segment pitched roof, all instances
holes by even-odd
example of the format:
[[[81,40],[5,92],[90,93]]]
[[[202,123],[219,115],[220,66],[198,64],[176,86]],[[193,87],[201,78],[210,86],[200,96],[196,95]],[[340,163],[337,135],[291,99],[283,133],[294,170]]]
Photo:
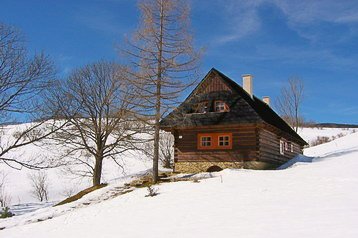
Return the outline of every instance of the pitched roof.
[[[255,96],[251,97],[241,86],[219,71],[214,68],[213,67],[204,78],[179,107],[164,118],[161,122],[161,127],[165,128],[208,125],[228,124],[249,123],[256,123],[265,122],[289,134],[299,142],[304,145],[307,144],[284,120],[273,111],[271,107]],[[209,112],[201,114],[193,113],[188,113],[189,111],[198,100],[202,100],[204,99],[214,99],[218,100],[223,99],[230,105],[230,112],[222,113]],[[208,80],[212,74],[218,75],[223,81],[237,96],[233,96],[231,93],[222,91],[201,95],[197,98],[195,97],[203,84]]]

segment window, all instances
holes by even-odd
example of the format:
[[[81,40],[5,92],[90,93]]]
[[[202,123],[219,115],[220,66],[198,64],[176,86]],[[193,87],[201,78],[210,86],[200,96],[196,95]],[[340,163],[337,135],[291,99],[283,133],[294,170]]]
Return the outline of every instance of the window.
[[[211,147],[212,143],[211,142],[211,137],[209,136],[202,136],[201,139],[201,146],[204,147]]]
[[[201,102],[197,104],[196,105],[194,109],[194,113],[204,113],[208,112],[208,102],[204,101],[206,102]]]
[[[197,142],[198,149],[204,150],[217,149],[232,149],[232,133],[206,133],[204,134],[198,134],[198,144]]]
[[[293,152],[293,146],[292,142],[285,142],[285,151],[288,151]]]
[[[285,142],[282,140],[280,140],[280,154],[283,155],[284,155],[284,153],[285,147],[284,149],[285,145]]]
[[[218,143],[219,141],[219,147],[225,146],[229,146],[230,144],[230,137],[226,135],[227,136],[219,136]]]
[[[221,101],[215,101],[215,112],[225,112],[229,111],[229,108],[225,102]]]
[[[285,151],[288,151],[289,149],[289,142],[285,142]]]

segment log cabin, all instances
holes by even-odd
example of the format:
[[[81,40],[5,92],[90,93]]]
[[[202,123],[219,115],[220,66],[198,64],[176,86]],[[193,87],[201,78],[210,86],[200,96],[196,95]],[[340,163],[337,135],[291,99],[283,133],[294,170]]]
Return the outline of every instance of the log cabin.
[[[213,68],[208,73],[184,101],[161,121],[161,129],[172,133],[174,137],[174,171],[188,173],[219,171],[226,168],[269,169],[275,169],[302,152],[303,148],[307,143],[269,106],[269,98],[265,97],[261,100],[253,95],[253,77],[249,75],[243,75],[243,88],[219,71]]]

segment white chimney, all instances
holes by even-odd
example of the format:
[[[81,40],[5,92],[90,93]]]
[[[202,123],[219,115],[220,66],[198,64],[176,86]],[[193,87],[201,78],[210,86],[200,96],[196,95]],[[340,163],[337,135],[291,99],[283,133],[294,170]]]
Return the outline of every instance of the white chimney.
[[[253,96],[253,76],[249,74],[246,74],[242,76],[243,80],[243,88],[252,98]]]
[[[268,96],[264,96],[263,98],[263,102],[267,104],[269,107],[270,105],[270,97]]]

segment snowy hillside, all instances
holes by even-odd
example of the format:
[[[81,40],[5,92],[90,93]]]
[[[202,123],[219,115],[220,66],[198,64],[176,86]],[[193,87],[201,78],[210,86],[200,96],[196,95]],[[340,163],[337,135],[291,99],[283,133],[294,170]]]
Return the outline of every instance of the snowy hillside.
[[[0,164],[0,171],[3,171],[7,176],[7,192],[12,196],[11,203],[14,205],[21,204],[25,204],[32,208],[41,207],[41,204],[35,204],[37,201],[31,194],[29,175],[34,172],[27,169],[17,170],[12,169],[3,164]],[[50,201],[55,202],[62,200],[66,197],[66,193],[70,191],[74,193],[78,192],[85,188],[89,187],[91,183],[90,179],[85,179],[75,178],[64,173],[62,168],[56,168],[47,170],[50,185],[49,189]],[[118,167],[111,161],[105,161],[104,165],[103,182],[109,182],[115,179],[119,179],[124,176],[134,174],[151,168],[151,163],[149,159],[141,153],[132,152],[124,156],[122,163],[124,167],[123,169]],[[318,136],[325,136],[331,138],[352,133],[355,129],[329,128],[304,128],[299,130],[299,134],[308,142],[316,140]],[[12,156],[20,156],[28,158],[46,156],[50,158],[53,157],[55,152],[59,150],[56,146],[48,148],[44,148],[34,145],[28,145],[30,146],[23,147],[12,153]],[[18,214],[18,206],[14,206],[13,208]],[[10,130],[8,134],[12,134]]]
[[[29,176],[37,171],[22,168],[18,170],[11,168],[5,164],[0,163],[0,175],[5,173],[6,179],[5,188],[6,192],[11,198],[11,209],[17,214],[22,213],[16,205],[26,205],[28,210],[33,210],[43,205],[46,206],[49,204],[35,204],[39,202],[31,193],[31,182]],[[74,194],[82,190],[91,186],[91,178],[83,178],[77,177],[68,173],[65,167],[46,169],[49,185],[49,196],[50,204],[65,199],[70,192]],[[117,166],[116,163],[108,159],[103,162],[103,169],[102,182],[109,182],[116,179],[120,179],[130,174],[134,174],[139,172],[148,170],[151,166],[151,161],[144,154],[137,151],[128,151],[118,160],[122,167]],[[22,158],[22,160],[29,161],[36,159],[52,159],[58,157],[62,148],[58,145],[37,143],[21,147],[16,150],[12,150],[7,156],[10,158]],[[28,124],[20,124],[7,126],[1,130],[5,132],[1,137],[0,146],[6,145],[9,140],[10,143],[14,139],[12,135],[19,129],[24,130]]]
[[[234,170],[230,169],[217,173],[213,173],[211,178],[201,180],[200,183],[186,182],[165,183],[158,186],[160,195],[153,197],[145,197],[148,191],[144,188],[98,203],[94,202],[89,205],[84,201],[94,201],[115,188],[107,187],[85,197],[76,203],[54,208],[50,208],[0,221],[0,227],[12,227],[0,231],[0,237],[14,238],[25,237],[47,238],[66,237],[210,237],[343,237],[358,237],[358,201],[358,133],[353,133],[325,144],[306,149],[305,155],[317,157],[310,163],[298,163],[288,169],[273,171]]]
[[[299,135],[308,142],[309,145],[312,145],[318,138],[322,138],[324,137],[329,139],[327,140],[333,140],[340,137],[356,132],[358,132],[358,128],[334,128],[311,127],[307,128],[300,128],[298,132]]]

